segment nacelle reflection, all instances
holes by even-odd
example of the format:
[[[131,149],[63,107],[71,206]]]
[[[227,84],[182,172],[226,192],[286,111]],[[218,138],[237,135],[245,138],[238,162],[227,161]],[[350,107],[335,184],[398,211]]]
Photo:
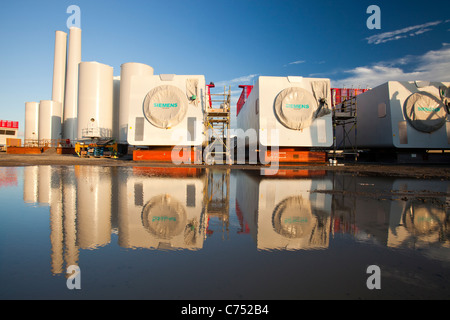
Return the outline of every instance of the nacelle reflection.
[[[332,190],[332,181],[325,177],[325,172],[301,171],[287,171],[280,170],[279,174],[270,178],[252,174],[242,171],[237,174],[236,207],[243,215],[249,226],[250,231],[256,243],[258,250],[300,250],[323,249],[327,248],[329,244],[329,234],[331,219],[331,194],[321,193],[311,193],[311,190]]]
[[[173,168],[169,170],[162,168],[135,167],[132,175],[128,177],[126,184],[126,197],[121,198],[127,202],[122,205],[119,214],[119,245],[128,248],[140,248],[170,250],[179,249],[199,250],[203,247],[204,235],[203,193],[206,185],[206,177],[203,170],[192,168]]]

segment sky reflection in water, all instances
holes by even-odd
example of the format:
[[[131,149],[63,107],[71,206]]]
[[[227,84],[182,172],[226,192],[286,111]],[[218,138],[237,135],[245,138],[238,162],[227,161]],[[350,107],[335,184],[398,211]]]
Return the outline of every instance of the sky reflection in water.
[[[175,168],[71,166],[31,166],[12,168],[0,168],[0,197],[2,205],[0,216],[0,299],[228,299],[446,299],[450,298],[449,182],[406,179],[362,177],[323,171],[282,171],[276,176],[264,176],[255,170],[230,170],[187,168]],[[81,290],[69,290],[66,285],[66,270],[69,265],[78,265],[81,270]],[[381,268],[381,290],[369,290],[366,285],[367,269],[372,264]]]

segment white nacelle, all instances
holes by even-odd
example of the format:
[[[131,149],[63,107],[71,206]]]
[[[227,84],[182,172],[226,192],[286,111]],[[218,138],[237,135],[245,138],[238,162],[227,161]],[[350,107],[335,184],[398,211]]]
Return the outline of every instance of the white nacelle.
[[[330,83],[329,79],[320,79],[297,77],[269,77],[263,76],[258,78],[247,100],[237,116],[238,128],[244,130],[253,129],[257,131],[258,141],[263,146],[298,147],[332,147],[333,137]]]
[[[203,118],[205,87],[205,78],[201,75],[137,75],[131,76],[130,85],[131,89],[129,105],[128,132],[127,138],[129,145],[142,146],[201,146],[205,141]]]
[[[413,81],[407,82],[389,81],[356,97],[357,109],[357,148],[387,148],[410,149],[445,149],[450,147],[450,125],[444,103],[440,96],[439,87],[450,87],[450,82],[421,82]],[[338,129],[336,133],[337,142],[342,141],[342,131]],[[354,141],[354,131],[349,133],[349,140]]]

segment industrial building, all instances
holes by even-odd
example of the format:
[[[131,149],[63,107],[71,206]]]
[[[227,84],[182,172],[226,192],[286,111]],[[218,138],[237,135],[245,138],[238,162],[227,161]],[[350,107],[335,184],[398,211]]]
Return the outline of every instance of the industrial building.
[[[18,139],[18,131],[19,125],[18,121],[17,121],[0,120],[0,148],[2,149],[7,147],[5,146],[21,144],[20,143],[20,139]]]

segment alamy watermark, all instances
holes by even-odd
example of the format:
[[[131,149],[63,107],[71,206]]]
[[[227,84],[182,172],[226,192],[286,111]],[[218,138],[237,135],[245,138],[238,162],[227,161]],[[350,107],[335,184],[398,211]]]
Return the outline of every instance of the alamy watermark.
[[[66,285],[69,290],[77,289],[81,289],[81,271],[78,265],[70,265],[67,269],[67,271],[68,277],[66,281]]]
[[[376,289],[378,290],[381,289],[381,270],[379,266],[375,265],[371,265],[367,267],[366,273],[371,275],[367,278],[366,284],[367,288],[371,290]]]
[[[366,23],[367,28],[371,30],[376,29],[381,29],[381,10],[379,6],[375,5],[371,5],[367,8],[366,12],[367,14],[371,14]]]
[[[72,27],[81,28],[81,11],[78,5],[70,5],[69,7],[68,5],[66,12],[69,14],[71,14],[68,18],[66,22],[67,28],[69,29]]]

